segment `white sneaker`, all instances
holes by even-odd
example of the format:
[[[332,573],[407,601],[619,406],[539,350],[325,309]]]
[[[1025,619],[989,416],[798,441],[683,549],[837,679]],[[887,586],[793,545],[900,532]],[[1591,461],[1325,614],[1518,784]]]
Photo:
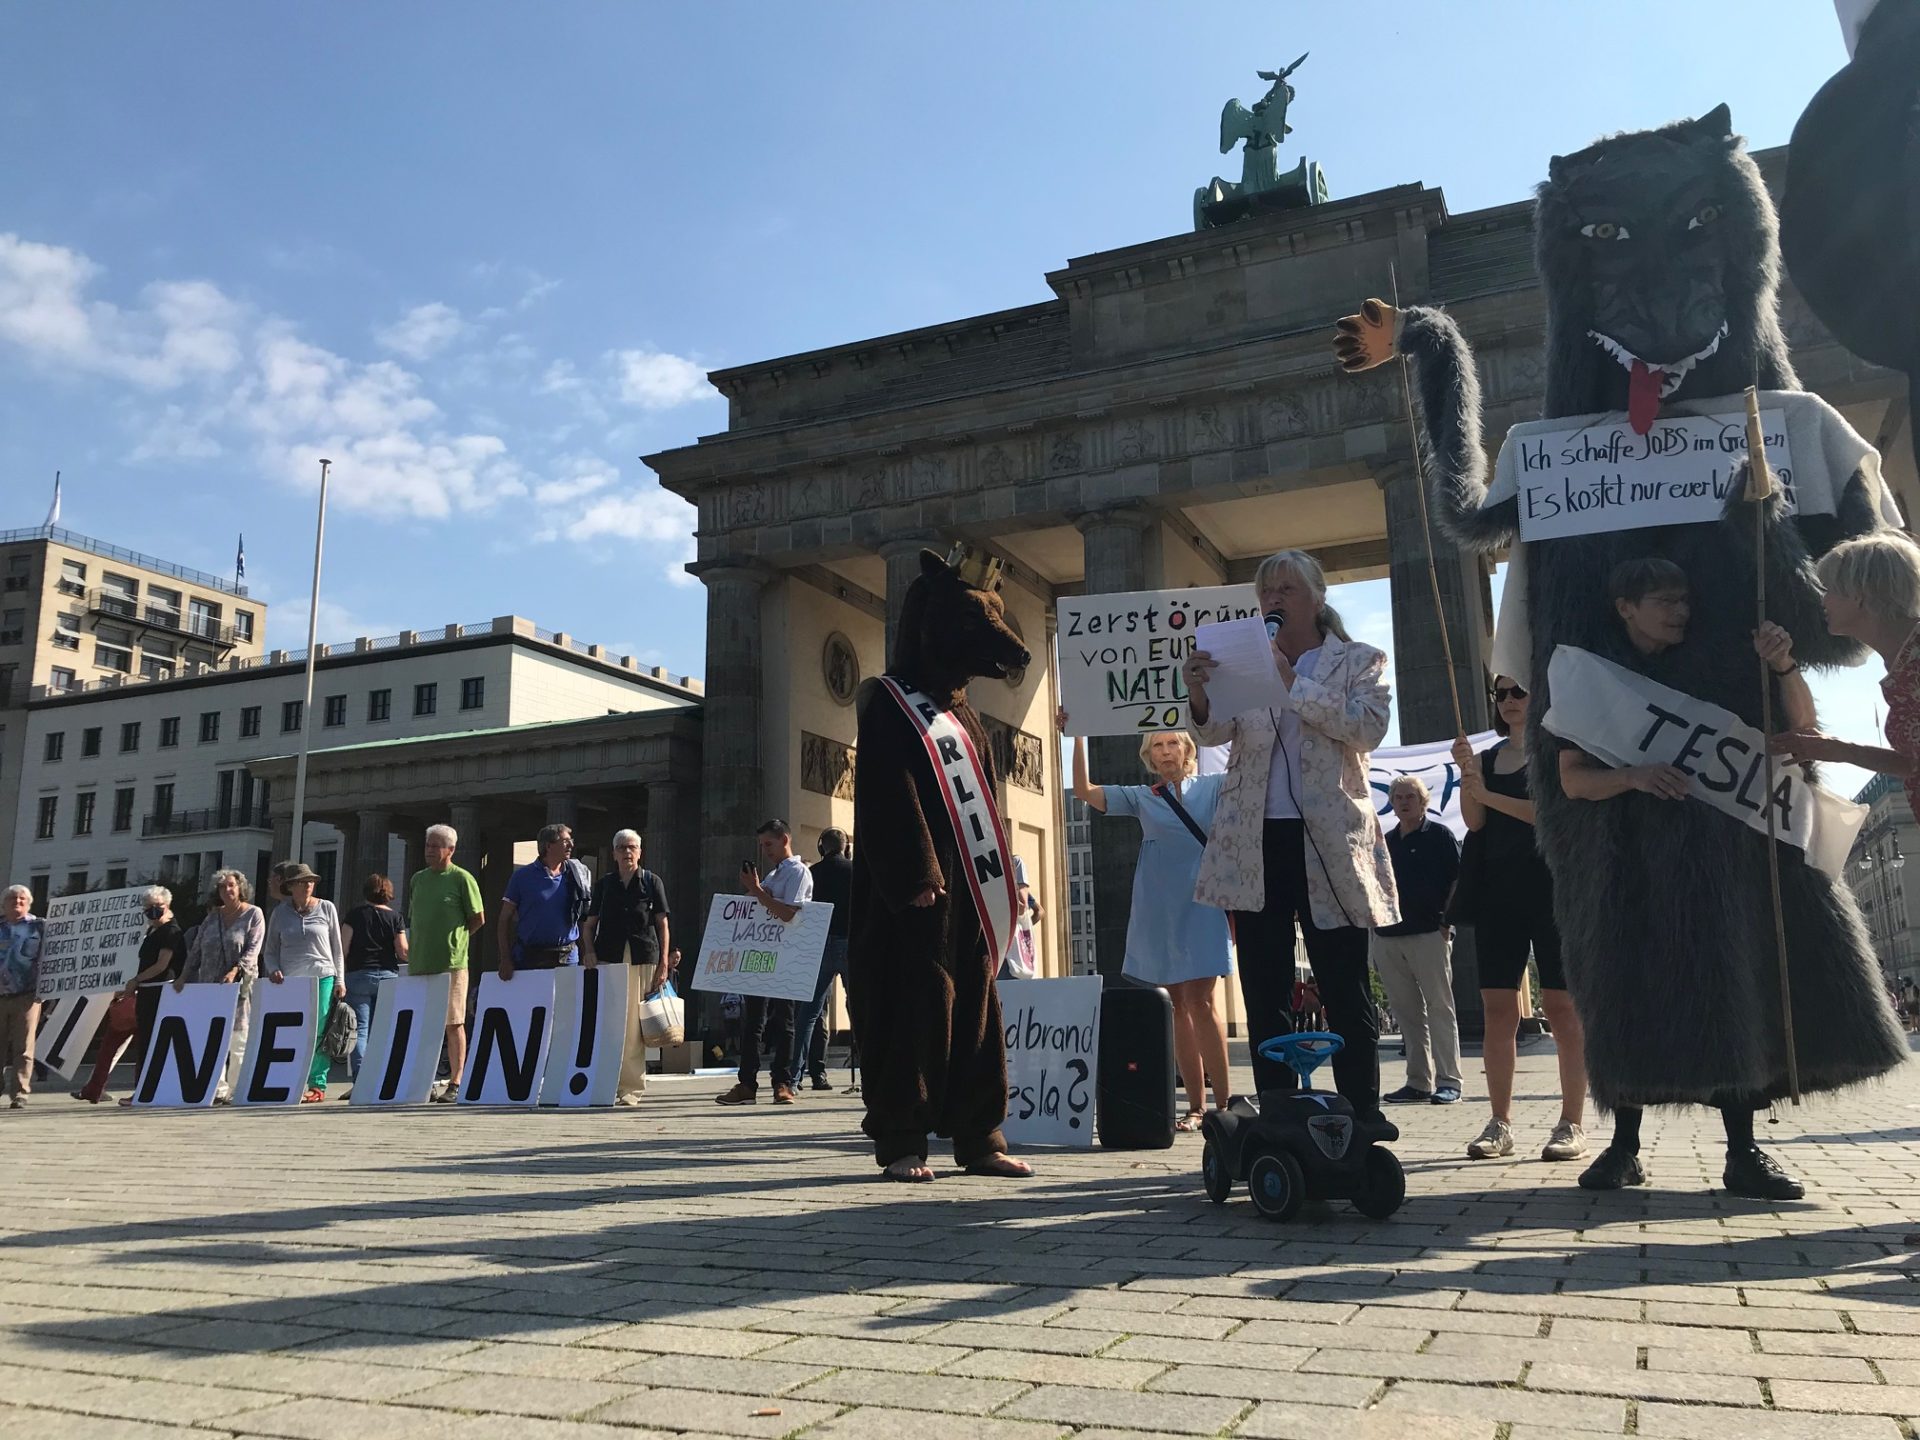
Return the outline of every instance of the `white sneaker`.
[[[1543,1161],[1565,1161],[1579,1158],[1587,1154],[1588,1146],[1582,1127],[1568,1122],[1563,1122],[1555,1128],[1542,1152]]]
[[[1515,1148],[1511,1125],[1495,1117],[1489,1120],[1484,1130],[1467,1148],[1467,1157],[1475,1159],[1497,1158],[1511,1155]]]
[[[616,1096],[615,1105],[623,1107],[636,1107],[641,1105],[643,1100],[643,1092],[637,1091],[625,1091]]]

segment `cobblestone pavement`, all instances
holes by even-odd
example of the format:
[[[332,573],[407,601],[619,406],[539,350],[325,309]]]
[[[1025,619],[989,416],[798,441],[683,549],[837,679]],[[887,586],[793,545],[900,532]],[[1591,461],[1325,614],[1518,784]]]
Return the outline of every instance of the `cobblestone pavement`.
[[[0,1434],[10,1437],[404,1437],[626,1440],[651,1433],[984,1440],[1227,1434],[1278,1440],[1560,1440],[1603,1435],[1911,1440],[1920,1401],[1920,1066],[1887,1084],[1782,1114],[1763,1136],[1811,1188],[1806,1202],[1774,1207],[1721,1196],[1717,1118],[1705,1112],[1648,1117],[1649,1190],[1590,1196],[1572,1184],[1579,1167],[1536,1159],[1555,1113],[1551,1054],[1524,1059],[1517,1158],[1476,1164],[1459,1157],[1484,1118],[1478,1106],[1400,1108],[1411,1198],[1393,1222],[1368,1223],[1343,1206],[1283,1227],[1258,1221],[1242,1193],[1218,1209],[1200,1194],[1196,1135],[1163,1152],[1042,1154],[1036,1180],[881,1184],[857,1136],[858,1099],[807,1093],[797,1108],[717,1109],[708,1079],[660,1082],[637,1112],[352,1112],[337,1102],[290,1112],[127,1113],[46,1094],[0,1120],[7,1199],[0,1223]]]

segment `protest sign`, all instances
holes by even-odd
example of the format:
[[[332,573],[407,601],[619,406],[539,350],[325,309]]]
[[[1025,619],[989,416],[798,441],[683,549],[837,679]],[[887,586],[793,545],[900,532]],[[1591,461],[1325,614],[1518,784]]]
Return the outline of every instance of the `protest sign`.
[[[83,993],[109,992],[123,987],[137,972],[137,951],[147,929],[141,904],[146,886],[110,891],[91,892],[52,899],[48,902],[40,967],[38,992],[42,1000]]]
[[[556,971],[519,969],[510,980],[502,980],[497,973],[486,973],[481,979],[468,1067],[460,1104],[533,1106],[537,1104],[539,1084],[551,1040]]]
[[[802,905],[793,922],[780,922],[753,898],[717,894],[712,901],[702,946],[690,988],[791,1000],[811,1000],[834,907],[829,902],[809,901]]]
[[[1092,1147],[1098,1082],[1099,1016],[1103,981],[1097,975],[1045,980],[1009,980],[997,982],[1001,1014],[1005,1030],[1009,1094],[1003,1133],[1012,1144]]]
[[[444,1035],[451,977],[445,973],[429,975],[402,975],[378,987],[359,1079],[353,1086],[349,1103],[359,1106],[418,1104],[428,1101],[435,1078]]]
[[[263,979],[253,986],[249,1032],[240,1082],[233,1097],[234,1103],[249,1105],[284,1105],[300,1103],[311,1071],[318,1023],[318,979],[313,977],[288,977],[277,984]]]
[[[1118,735],[1185,728],[1189,721],[1186,687],[1179,667],[1194,647],[1194,627],[1205,623],[1260,615],[1253,587],[1240,585],[1063,597],[1057,601],[1059,702],[1068,712],[1073,735]]]
[[[236,983],[193,983],[177,989],[171,984],[160,984],[160,1003],[133,1099],[137,1107],[172,1108],[210,1106],[227,1061],[240,986]]]
[[[112,992],[72,994],[42,1001],[36,1035],[34,1079],[38,1084],[53,1076],[67,1081],[77,1078],[87,1050],[113,999]]]
[[[637,1034],[629,1041],[626,1034],[627,994],[632,970],[625,963],[590,967],[567,967],[555,970],[554,1030],[541,1089],[540,1104],[566,1107],[611,1106],[616,1096],[625,1043],[640,1043]]]
[[[1449,829],[1459,839],[1465,839],[1466,827],[1460,803],[1460,770],[1451,757],[1452,741],[1438,741],[1422,745],[1377,749],[1370,756],[1369,782],[1383,829],[1392,830],[1398,823],[1391,811],[1389,797],[1392,781],[1405,774],[1419,778],[1430,791],[1429,816]],[[1491,730],[1468,737],[1475,755],[1496,744],[1501,737]]]
[[[1747,460],[1745,410],[1732,409],[1713,415],[1669,414],[1656,420],[1647,435],[1636,435],[1624,416],[1609,415],[1575,428],[1551,428],[1545,423],[1515,427],[1503,445],[1502,465],[1517,461],[1520,533],[1524,542],[1563,536],[1718,520]],[[1793,472],[1785,415],[1779,408],[1761,410],[1768,462],[1792,498]]]
[[[1799,765],[1777,763],[1772,794],[1766,793],[1764,737],[1732,712],[1654,681],[1582,649],[1563,645],[1556,647],[1548,669],[1552,703],[1542,723],[1549,732],[1575,744],[1611,766],[1673,765],[1688,776],[1688,794],[1765,834],[1771,809],[1776,838],[1806,852],[1809,863],[1837,880],[1868,809],[1809,782]]]

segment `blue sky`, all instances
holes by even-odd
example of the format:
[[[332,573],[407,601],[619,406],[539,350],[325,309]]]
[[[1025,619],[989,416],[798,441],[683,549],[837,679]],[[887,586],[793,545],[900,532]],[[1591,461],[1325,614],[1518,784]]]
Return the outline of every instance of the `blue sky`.
[[[0,77],[6,175],[0,217],[0,528],[40,522],[54,469],[65,472],[65,524],[222,573],[244,528],[251,585],[271,602],[270,640],[292,645],[304,635],[316,455],[338,461],[320,630],[333,639],[515,612],[688,673],[702,670],[704,592],[678,570],[690,551],[691,509],[659,491],[637,457],[724,428],[725,413],[701,371],[1048,298],[1042,275],[1074,256],[1186,230],[1193,187],[1237,164],[1215,150],[1220,104],[1262,92],[1253,73],[1313,52],[1297,77],[1293,143],[1323,165],[1337,196],[1415,180],[1442,186],[1455,212],[1524,197],[1552,152],[1726,102],[1756,146],[1783,143],[1803,103],[1845,57],[1833,11],[1815,0],[1274,4],[1025,3],[440,3],[273,6],[174,2],[10,6]],[[1358,615],[1385,615],[1382,583],[1345,599]],[[1871,724],[1853,682],[1839,723]]]

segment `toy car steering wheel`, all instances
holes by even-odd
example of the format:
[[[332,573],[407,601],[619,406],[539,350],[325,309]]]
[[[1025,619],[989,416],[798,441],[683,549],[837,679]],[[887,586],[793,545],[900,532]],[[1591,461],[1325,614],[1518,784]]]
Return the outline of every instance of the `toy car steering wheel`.
[[[1260,1043],[1257,1051],[1263,1058],[1285,1064],[1295,1072],[1303,1086],[1310,1087],[1312,1073],[1345,1046],[1342,1037],[1329,1032],[1296,1032],[1272,1037]]]

